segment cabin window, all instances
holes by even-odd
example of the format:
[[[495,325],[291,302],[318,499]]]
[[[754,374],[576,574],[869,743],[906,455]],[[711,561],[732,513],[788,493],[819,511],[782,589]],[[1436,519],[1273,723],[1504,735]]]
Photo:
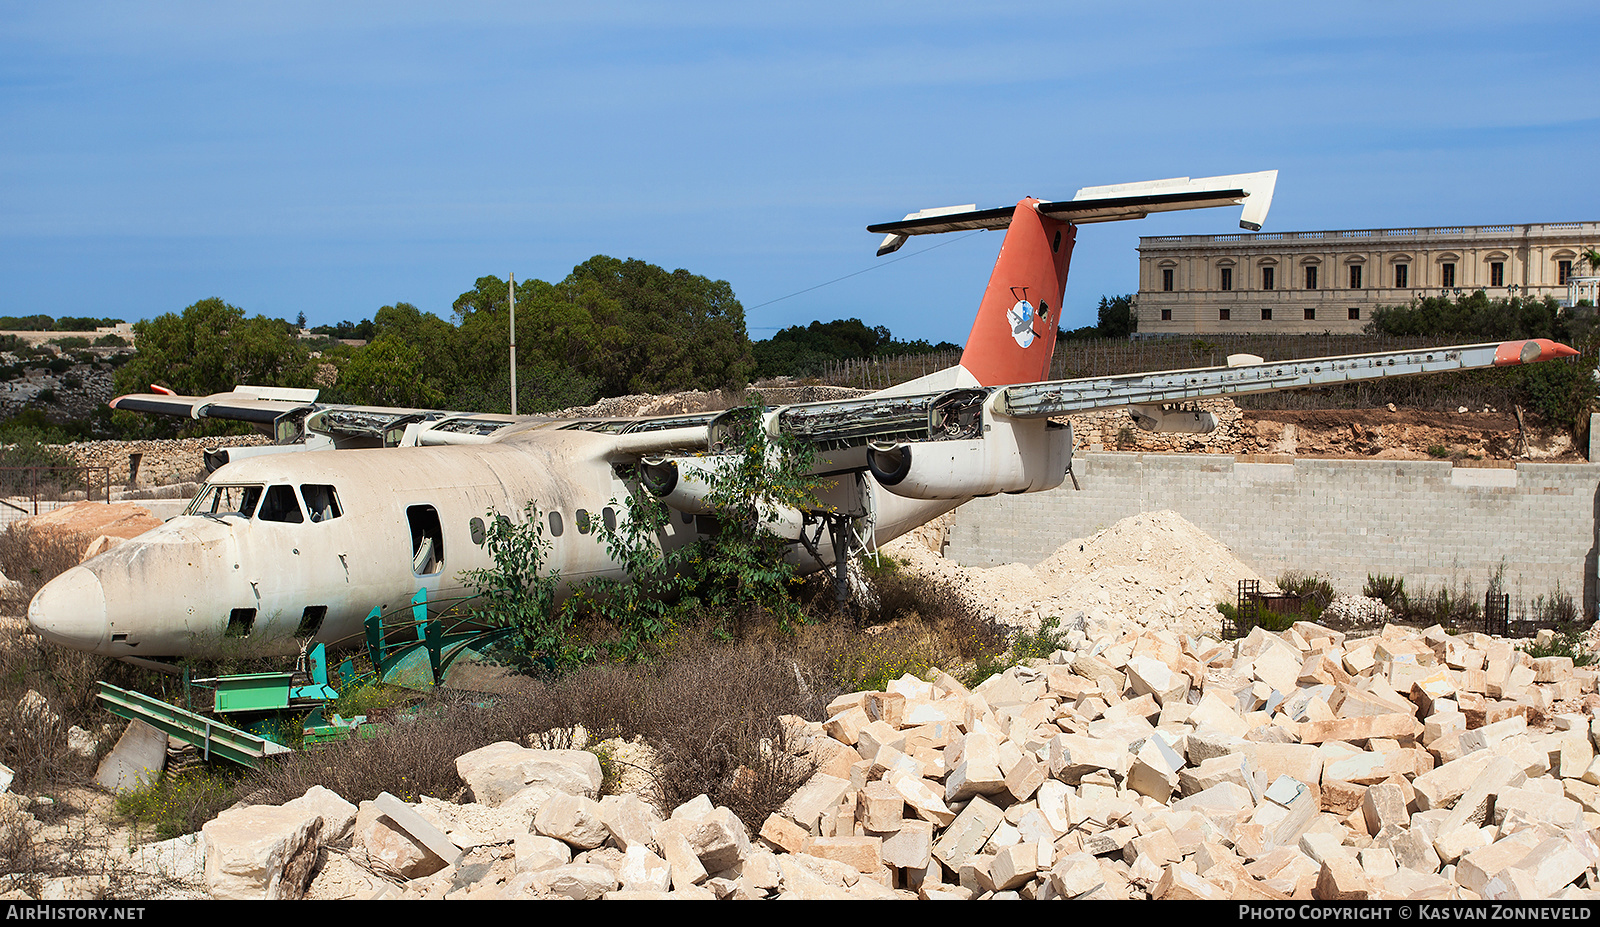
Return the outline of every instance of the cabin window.
[[[304,520],[297,497],[292,487],[287,485],[275,485],[268,489],[258,510],[257,518],[262,521],[299,524]]]
[[[563,520],[560,513],[555,511],[548,512],[548,520],[552,537],[560,537],[564,530]]]
[[[578,509],[575,514],[575,521],[577,529],[580,534],[589,534],[592,528],[590,516],[587,510],[583,509]]]
[[[253,622],[256,615],[256,608],[236,608],[231,611],[225,636],[231,638],[243,638],[248,636],[253,626]]]
[[[185,513],[192,515],[238,515],[247,519],[252,515],[261,496],[262,486],[239,486],[217,485],[204,487]]]
[[[302,484],[300,488],[310,520],[315,523],[341,517],[342,511],[334,488],[330,485]]]
[[[410,526],[414,573],[419,576],[438,574],[443,568],[444,558],[442,526],[436,509],[430,505],[414,505],[407,508],[408,522]]]
[[[617,525],[616,509],[608,506],[603,509],[602,514],[602,521],[607,531],[615,532]]]
[[[327,606],[323,605],[305,607],[300,623],[295,633],[296,638],[307,638],[314,637],[318,631],[326,615]]]
[[[472,542],[478,546],[482,546],[485,542],[487,535],[487,530],[485,522],[482,518],[474,517],[469,522],[469,532]]]

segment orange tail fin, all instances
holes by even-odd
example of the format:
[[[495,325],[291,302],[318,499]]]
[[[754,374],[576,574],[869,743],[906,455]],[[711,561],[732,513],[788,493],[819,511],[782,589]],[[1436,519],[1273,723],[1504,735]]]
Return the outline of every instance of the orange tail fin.
[[[1061,313],[1062,300],[1076,233],[1074,224],[1040,215],[1034,207],[1038,201],[1028,197],[1016,205],[960,363],[983,386],[993,386],[1032,382],[1047,379]]]

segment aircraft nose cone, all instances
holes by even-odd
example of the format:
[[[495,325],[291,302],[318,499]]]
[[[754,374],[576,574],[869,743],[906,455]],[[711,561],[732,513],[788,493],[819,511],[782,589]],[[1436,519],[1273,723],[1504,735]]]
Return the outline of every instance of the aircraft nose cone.
[[[99,577],[85,567],[73,567],[49,582],[36,594],[29,606],[28,619],[33,629],[48,641],[78,650],[98,651],[106,644],[108,636],[108,618],[106,598]]]

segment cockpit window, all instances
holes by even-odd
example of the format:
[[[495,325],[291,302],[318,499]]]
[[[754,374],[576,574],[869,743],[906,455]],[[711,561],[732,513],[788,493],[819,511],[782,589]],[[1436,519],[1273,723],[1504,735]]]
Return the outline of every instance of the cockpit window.
[[[191,515],[211,515],[215,516],[232,515],[248,518],[253,514],[262,494],[262,487],[258,485],[206,485],[185,513]]]
[[[336,493],[332,485],[302,484],[300,488],[310,520],[315,523],[340,517],[342,510]]]
[[[262,521],[289,523],[300,523],[304,521],[298,499],[292,487],[288,485],[275,485],[268,489],[259,508],[257,518]]]

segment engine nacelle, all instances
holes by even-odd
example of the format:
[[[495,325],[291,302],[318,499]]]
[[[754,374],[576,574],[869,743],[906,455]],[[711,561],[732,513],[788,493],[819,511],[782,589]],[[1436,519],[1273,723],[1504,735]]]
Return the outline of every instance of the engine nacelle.
[[[715,509],[706,501],[710,488],[710,479],[717,471],[719,458],[687,458],[647,459],[641,462],[638,470],[643,486],[657,499],[676,511],[699,515],[715,514]]]
[[[695,515],[718,515],[720,510],[709,501],[711,482],[721,470],[733,465],[732,457],[710,456],[642,460],[638,469],[641,483],[650,494],[673,510]],[[792,540],[800,539],[805,520],[800,510],[788,506],[764,507],[758,509],[759,516],[768,531],[780,537]]]
[[[998,419],[981,438],[870,445],[867,462],[876,481],[890,492],[903,497],[925,500],[952,500],[997,494],[1041,491],[1055,488],[1063,482],[1071,460],[1073,439],[1071,427],[1040,420],[1028,421]]]

